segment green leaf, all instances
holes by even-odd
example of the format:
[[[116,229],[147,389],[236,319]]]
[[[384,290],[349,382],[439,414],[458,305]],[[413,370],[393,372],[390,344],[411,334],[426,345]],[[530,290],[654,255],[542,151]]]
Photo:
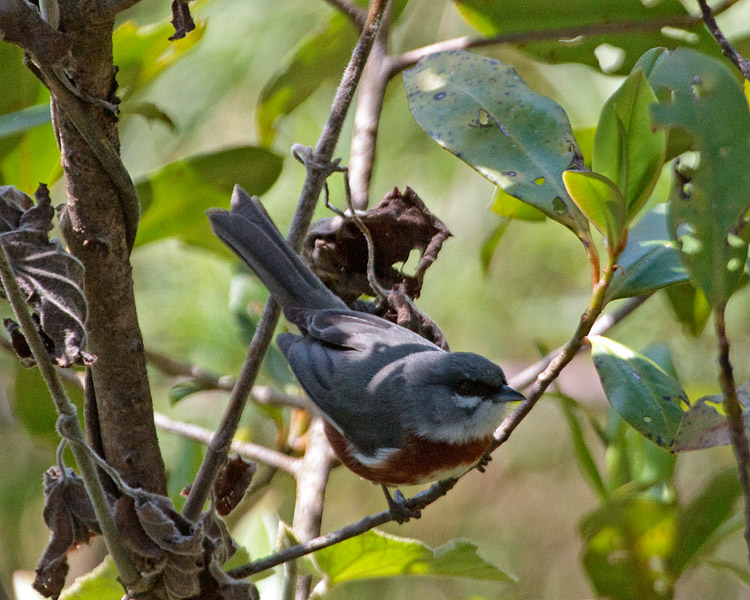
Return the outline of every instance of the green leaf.
[[[723,394],[702,397],[691,405],[681,422],[675,440],[674,451],[679,452],[732,444],[723,405]],[[750,434],[750,383],[745,383],[737,386],[736,391],[742,411],[746,434]]]
[[[483,559],[477,553],[477,547],[466,540],[454,540],[434,549],[416,540],[399,537],[373,530],[322,550],[317,551],[314,555],[316,562],[332,584],[348,581],[404,575],[460,577],[501,582],[511,582],[515,579]]]
[[[562,182],[562,172],[583,162],[566,113],[556,102],[529,89],[513,68],[496,60],[464,51],[447,51],[429,55],[403,75],[411,112],[421,128],[438,143],[511,195],[531,205],[581,236],[588,236],[588,223],[568,195]]]
[[[243,146],[195,156],[168,164],[137,183],[136,187],[143,207],[143,212],[135,245],[141,245],[171,236],[175,236],[190,244],[215,249],[222,248],[221,243],[212,235],[204,212],[210,207],[227,204],[234,185],[239,184],[250,194],[262,194],[272,185],[280,173],[282,165],[282,157],[265,149],[252,146]]]
[[[711,314],[711,307],[702,290],[688,281],[674,286],[668,287],[665,291],[671,306],[679,322],[683,324],[691,335],[696,337],[701,334]]]
[[[686,394],[678,382],[648,358],[635,352],[623,345],[601,336],[590,336],[593,361],[608,400],[621,417],[641,434],[661,447],[670,450],[676,437],[680,422],[690,405]]]
[[[502,217],[532,222],[540,222],[546,219],[545,215],[537,209],[532,206],[521,201],[504,191],[501,187],[497,187],[493,195],[491,210]]]
[[[670,569],[677,575],[683,572],[697,559],[711,550],[711,541],[718,542],[714,537],[716,532],[733,515],[735,502],[742,492],[736,468],[726,468],[713,475],[707,485],[685,506],[681,508],[678,514],[677,542],[674,553],[670,558]]]
[[[601,113],[595,137],[592,164],[592,170],[606,177],[614,183],[624,196],[627,208],[627,222],[632,221],[648,199],[661,172],[666,148],[666,133],[662,130],[652,130],[648,107],[658,101],[650,87],[642,69],[636,69],[606,102]]]
[[[504,218],[500,222],[483,242],[480,251],[480,259],[483,273],[486,274],[489,270],[490,265],[498,245],[507,228],[510,223],[510,219]]]
[[[661,204],[644,214],[639,221],[629,232],[626,247],[618,259],[618,268],[607,291],[607,302],[616,299],[637,296],[686,281],[688,277],[667,230],[666,213],[666,205]]]
[[[742,88],[734,74],[720,61],[687,49],[679,49],[661,55],[653,67],[649,80],[661,103],[652,107],[652,116],[656,126],[686,131],[693,137],[693,149],[699,152],[698,166],[693,173],[677,177],[673,188],[670,215],[670,233],[678,243],[681,257],[692,279],[703,290],[711,306],[722,305],[739,286],[747,255],[747,240],[737,236],[736,226],[750,206],[750,115]]]
[[[582,520],[580,527],[584,548],[582,560],[584,568],[596,591],[598,597],[605,597],[614,600],[662,600],[670,598],[674,579],[664,566],[665,562],[675,550],[676,540],[676,506],[654,498],[630,494],[613,500],[604,504]]]
[[[113,35],[113,48],[114,62],[118,67],[117,79],[123,104],[127,104],[127,99],[137,90],[145,86],[181,58],[201,40],[206,28],[205,22],[196,21],[196,27],[190,34],[181,39],[172,41],[168,39],[174,32],[173,26],[165,20],[160,25],[139,27],[132,21],[126,21],[116,29]]]
[[[279,119],[293,111],[316,91],[322,84],[341,76],[358,38],[356,31],[344,15],[336,13],[318,30],[305,37],[277,73],[261,90],[256,109],[256,121],[261,141],[266,146],[271,144],[275,134],[275,126]]]
[[[602,501],[608,497],[608,493],[584,436],[583,429],[577,414],[578,407],[575,401],[567,397],[560,397],[560,404],[562,411],[571,434],[571,438],[576,458],[579,466],[591,484],[591,487]]]
[[[11,397],[11,407],[14,416],[29,434],[49,445],[50,448],[56,448],[60,441],[60,437],[56,429],[58,414],[47,387],[37,367],[27,368],[19,366],[17,369]],[[77,406],[80,419],[83,405],[83,394],[81,386],[63,380],[63,386],[71,401]]]
[[[174,405],[183,399],[191,395],[205,390],[205,388],[193,380],[185,380],[177,383],[169,389],[168,396],[170,405]]]
[[[123,105],[121,109],[122,114],[130,114],[142,116],[149,122],[161,122],[172,130],[175,130],[175,125],[170,116],[155,104],[151,102],[128,102]]]
[[[570,170],[563,172],[562,178],[568,193],[581,211],[603,236],[607,241],[607,245],[611,252],[619,251],[626,229],[626,210],[625,199],[619,189],[606,177],[597,173]]]
[[[73,584],[60,594],[60,600],[120,600],[123,595],[123,588],[118,579],[118,572],[111,559],[108,555],[98,566],[88,573],[76,579]]]
[[[3,138],[25,132],[27,130],[40,125],[50,123],[50,107],[48,102],[43,104],[39,104],[0,116],[0,138]]]
[[[690,27],[688,36],[692,41],[678,41],[665,30],[654,26],[642,31],[632,25],[657,23],[661,20],[688,16],[688,12],[679,0],[663,0],[659,2],[647,2],[640,0],[619,0],[615,1],[581,0],[566,3],[547,0],[453,0],[461,15],[485,36],[513,35],[557,29],[568,29],[569,33],[562,32],[545,40],[536,40],[530,35],[515,44],[516,48],[537,59],[549,63],[578,62],[599,68],[600,64],[595,52],[605,41],[609,46],[622,50],[623,55],[620,63],[607,71],[626,75],[643,53],[657,46],[674,47],[679,43],[719,54],[719,50],[708,31],[699,22]],[[630,25],[621,33],[608,30],[597,35],[596,31],[604,24],[615,26],[619,23]],[[584,26],[594,30],[591,34],[575,37],[575,32]]]

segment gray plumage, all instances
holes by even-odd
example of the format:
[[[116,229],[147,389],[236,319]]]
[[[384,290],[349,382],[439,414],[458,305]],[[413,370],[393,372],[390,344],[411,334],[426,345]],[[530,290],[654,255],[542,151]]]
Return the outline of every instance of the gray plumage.
[[[361,458],[375,460],[385,450],[401,447],[406,435],[415,435],[456,444],[488,437],[507,411],[502,403],[523,399],[520,394],[508,387],[502,369],[485,358],[472,353],[448,353],[412,331],[376,316],[351,310],[323,284],[292,250],[262,209],[237,185],[232,197],[230,211],[214,209],[208,212],[213,232],[255,272],[284,311],[287,319],[301,329],[302,336],[286,333],[278,336],[278,344],[303,387],[327,420],[353,444]]]

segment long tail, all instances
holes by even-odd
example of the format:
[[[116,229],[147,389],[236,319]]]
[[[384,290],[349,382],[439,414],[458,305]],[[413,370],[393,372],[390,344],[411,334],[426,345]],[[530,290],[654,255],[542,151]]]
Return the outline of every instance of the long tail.
[[[283,309],[294,308],[346,308],[345,304],[324,286],[320,279],[309,269],[291,248],[267,215],[241,187],[235,186],[231,201],[231,210],[211,209],[207,212],[214,234],[247,264],[257,275]]]

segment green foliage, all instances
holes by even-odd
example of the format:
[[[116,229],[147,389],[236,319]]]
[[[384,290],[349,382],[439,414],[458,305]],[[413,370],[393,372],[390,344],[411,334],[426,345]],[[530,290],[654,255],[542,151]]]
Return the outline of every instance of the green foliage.
[[[60,600],[119,600],[123,594],[123,589],[117,578],[118,572],[111,559],[107,557],[94,569],[88,573],[76,579],[73,584],[60,595]]]
[[[659,56],[648,79],[660,100],[660,104],[651,108],[654,121],[660,127],[683,129],[693,137],[692,148],[699,153],[697,165],[693,171],[678,173],[672,195],[670,217],[670,233],[678,243],[682,259],[692,279],[703,290],[712,307],[723,305],[740,284],[748,254],[747,232],[739,230],[739,222],[750,207],[750,115],[746,98],[736,78],[725,65],[714,59],[685,49],[680,49]]]
[[[191,157],[171,163],[155,171],[135,185],[143,207],[143,212],[135,245],[141,245],[171,236],[177,237],[190,244],[215,249],[222,246],[211,233],[204,211],[211,207],[224,204],[234,185],[238,184],[251,194],[262,194],[272,185],[281,171],[282,157],[265,149],[252,146],[243,146]]]
[[[561,179],[563,171],[583,162],[564,109],[552,100],[529,89],[514,69],[496,60],[463,51],[447,51],[430,55],[403,75],[411,111],[419,125],[437,142],[509,194],[529,204],[584,237],[588,236],[588,224],[569,198]]]
[[[571,171],[563,171],[562,178],[567,192],[585,216],[599,231],[605,239],[608,250],[612,253],[618,252],[623,245],[627,231],[626,214],[626,200],[615,184],[603,175],[586,171]]]
[[[595,52],[603,43],[622,52],[624,56],[607,71],[623,74],[628,72],[641,54],[656,46],[673,47],[680,42],[702,50],[717,53],[714,41],[701,24],[692,25],[689,33],[680,39],[670,34],[687,32],[661,28],[661,20],[670,17],[684,17],[688,13],[680,0],[666,0],[659,2],[643,2],[639,0],[584,0],[573,3],[552,2],[548,0],[506,0],[502,2],[488,2],[484,0],[453,0],[463,17],[485,36],[510,36],[522,32],[552,30],[560,30],[559,34],[546,39],[522,42],[519,47],[526,53],[542,61],[555,63],[575,62],[598,67],[600,62]],[[636,27],[625,31],[607,31],[605,24],[625,23],[636,24],[654,22],[651,28]],[[560,39],[573,38],[581,28],[590,28],[590,32],[573,43],[561,43]]]
[[[665,290],[667,297],[676,317],[685,327],[692,336],[699,336],[705,327],[711,313],[711,307],[702,290],[689,281],[670,287]]]
[[[612,181],[624,196],[627,222],[631,222],[649,198],[662,169],[666,144],[666,135],[663,130],[653,131],[649,118],[649,107],[658,102],[644,75],[643,70],[639,68],[626,79],[620,87],[608,100],[602,110],[596,132],[593,151],[592,170]]]
[[[363,534],[322,550],[317,551],[314,555],[317,564],[331,585],[356,580],[405,575],[461,577],[502,582],[513,582],[514,578],[478,556],[476,546],[464,540],[454,540],[434,549],[416,540],[389,535],[375,530],[371,530]]]
[[[666,215],[666,205],[660,204],[645,214],[629,232],[626,247],[617,260],[618,268],[607,291],[606,297],[607,301],[636,296],[670,286],[670,292],[676,284],[686,281],[687,277],[673,242],[667,232]]]

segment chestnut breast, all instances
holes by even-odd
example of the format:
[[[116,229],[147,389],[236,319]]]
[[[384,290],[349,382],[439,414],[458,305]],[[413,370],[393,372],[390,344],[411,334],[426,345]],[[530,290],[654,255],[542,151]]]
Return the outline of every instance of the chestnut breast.
[[[412,435],[407,437],[401,449],[387,456],[382,460],[368,460],[366,464],[357,458],[355,447],[337,430],[326,421],[325,426],[326,434],[337,456],[345,466],[365,479],[388,486],[415,485],[451,476],[456,476],[467,470],[479,461],[491,443],[492,436],[460,444],[450,444],[440,441],[432,441]]]

